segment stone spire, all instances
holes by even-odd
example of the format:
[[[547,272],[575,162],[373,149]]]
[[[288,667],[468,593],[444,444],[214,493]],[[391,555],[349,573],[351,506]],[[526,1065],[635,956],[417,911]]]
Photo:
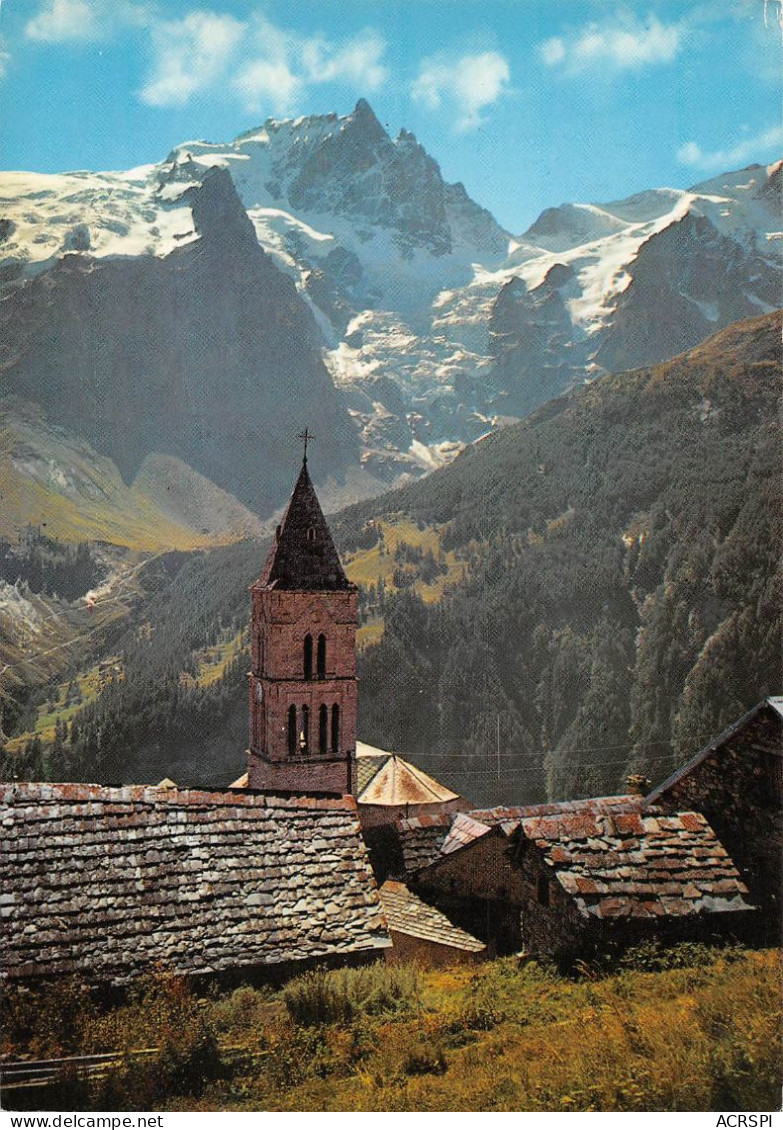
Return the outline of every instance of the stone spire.
[[[258,585],[281,590],[310,591],[343,591],[353,588],[345,574],[309,475],[305,457],[301,471],[285,512]]]

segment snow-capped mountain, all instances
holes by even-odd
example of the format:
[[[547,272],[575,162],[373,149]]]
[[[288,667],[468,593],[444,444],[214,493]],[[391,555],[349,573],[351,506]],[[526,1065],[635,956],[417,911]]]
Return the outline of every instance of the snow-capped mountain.
[[[160,163],[120,173],[0,174],[0,284],[6,288],[0,323],[5,388],[64,411],[69,425],[108,404],[99,426],[84,426],[91,443],[102,439],[130,476],[148,450],[179,456],[229,489],[284,457],[269,435],[326,404],[334,440],[323,470],[341,473],[361,454],[367,489],[436,467],[503,417],[521,415],[563,389],[611,369],[652,363],[677,353],[735,319],[780,305],[779,164],[730,173],[685,191],[663,188],[602,205],[568,204],[546,210],[526,233],[514,239],[458,185],[446,184],[435,161],[406,130],[393,141],[363,99],[352,113],[267,122],[226,144],[186,141]],[[274,484],[263,504],[277,500]]]

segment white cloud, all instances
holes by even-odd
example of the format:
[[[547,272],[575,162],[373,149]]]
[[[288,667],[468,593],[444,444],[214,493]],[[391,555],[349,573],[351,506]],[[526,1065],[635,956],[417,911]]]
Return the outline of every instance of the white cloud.
[[[367,30],[341,46],[328,43],[323,37],[315,37],[304,41],[301,45],[301,59],[308,81],[315,83],[322,83],[346,80],[365,90],[371,91],[379,88],[389,75],[387,69],[381,62],[385,49],[385,40],[376,32]]]
[[[746,138],[731,148],[710,151],[706,152],[694,141],[688,141],[677,150],[677,159],[681,164],[710,171],[727,171],[763,157],[773,151],[775,157],[783,143],[783,126],[775,125]]]
[[[542,59],[548,65],[554,65],[565,60],[566,56],[566,49],[564,41],[561,37],[554,37],[541,43],[539,48]]]
[[[7,72],[10,55],[6,47],[6,43],[2,36],[0,36],[0,80],[4,79]]]
[[[25,34],[30,39],[43,42],[54,43],[69,41],[85,41],[108,37],[120,26],[142,26],[151,18],[147,5],[129,0],[44,0],[38,12],[25,26]]]
[[[539,54],[545,65],[563,67],[569,73],[577,73],[593,68],[607,67],[614,70],[638,70],[646,66],[669,63],[676,57],[683,45],[685,27],[681,24],[665,24],[652,14],[644,21],[632,16],[616,17],[602,24],[594,23],[563,36],[554,37],[539,44]]]
[[[412,97],[434,111],[445,102],[456,110],[455,128],[459,132],[465,132],[476,128],[483,123],[482,111],[499,100],[508,89],[510,71],[507,59],[498,52],[491,51],[476,55],[467,55],[455,60],[448,60],[439,56],[423,60],[419,74],[411,88]]]
[[[345,42],[332,42],[322,35],[307,38],[274,26],[265,17],[257,16],[247,46],[247,63],[231,84],[243,99],[246,109],[254,112],[270,106],[277,112],[289,111],[308,86],[343,81],[363,92],[379,89],[389,73],[381,61],[387,45],[377,32],[368,30]]]
[[[276,113],[284,113],[290,110],[303,91],[303,82],[293,74],[284,60],[276,60],[257,59],[244,69],[237,77],[232,84],[235,91],[240,94],[247,109],[259,112],[265,105],[272,108]]]
[[[150,55],[149,73],[137,96],[150,107],[184,106],[194,95],[208,91],[234,94],[250,112],[288,112],[310,87],[318,84],[341,83],[353,86],[359,94],[377,90],[389,76],[383,60],[387,44],[379,33],[369,28],[347,40],[335,41],[324,35],[304,36],[272,23],[260,11],[244,20],[220,11],[193,9],[176,18],[167,15],[166,0],[38,0],[38,12],[26,23],[25,34],[29,39],[50,43],[102,40],[134,26],[145,34]],[[0,78],[7,57],[0,46]]]
[[[160,22],[152,27],[152,45],[155,58],[150,79],[139,93],[141,100],[151,106],[180,106],[185,104],[194,93],[211,85],[224,73],[247,26],[230,16],[204,11],[193,11],[180,20]]]
[[[387,45],[378,33],[368,30],[349,40],[338,42],[319,36],[307,38],[276,25],[259,12],[246,22],[213,11],[192,11],[179,20],[153,21],[151,27],[152,66],[150,75],[140,94],[142,101],[155,106],[183,105],[195,94],[209,90],[231,93],[240,99],[245,109],[254,113],[291,111],[311,85],[333,82],[352,83],[361,92],[378,89],[388,75],[381,61]]]
[[[25,31],[29,38],[46,42],[58,42],[70,39],[87,39],[96,31],[95,14],[86,0],[48,0],[36,16],[27,23]]]

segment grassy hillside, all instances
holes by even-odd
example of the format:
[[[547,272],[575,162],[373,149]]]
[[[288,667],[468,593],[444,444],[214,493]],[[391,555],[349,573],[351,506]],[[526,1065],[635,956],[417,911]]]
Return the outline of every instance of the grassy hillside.
[[[28,524],[45,529],[49,536],[68,542],[99,541],[144,552],[166,549],[186,550],[260,532],[260,521],[240,503],[177,458],[155,455],[146,458],[132,484],[125,483],[113,461],[98,454],[87,442],[52,423],[38,406],[14,397],[0,401],[0,487],[3,505],[0,509],[0,535],[13,541]]]
[[[612,975],[589,969],[570,979],[534,962],[522,965],[511,959],[426,973],[409,966],[308,973],[276,992],[246,986],[199,999],[184,983],[158,976],[136,986],[129,1002],[105,1010],[74,986],[64,985],[7,998],[2,1052],[39,1058],[113,1050],[158,1049],[141,1058],[130,1056],[103,1080],[88,1086],[71,1078],[47,1096],[51,1109],[107,1110],[386,1111],[722,1111],[778,1109],[780,1089],[780,1009],[777,955],[771,951],[716,951],[688,944],[663,953],[651,945],[630,953]],[[22,1095],[4,1094],[4,1108],[22,1105]],[[40,1110],[41,1091],[32,1100]]]

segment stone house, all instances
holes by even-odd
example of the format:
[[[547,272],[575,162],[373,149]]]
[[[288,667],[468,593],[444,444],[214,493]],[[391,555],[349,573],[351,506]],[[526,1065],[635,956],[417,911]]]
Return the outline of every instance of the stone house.
[[[761,935],[773,940],[779,938],[781,922],[781,863],[783,852],[783,697],[765,699],[721,734],[648,795],[647,801],[668,812],[685,807],[695,809],[706,817],[733,859],[763,920]]]
[[[242,970],[278,975],[315,961],[353,962],[380,958],[391,944],[352,798],[264,795],[257,792],[182,790],[170,787],[16,783],[0,786],[3,835],[0,844],[0,970],[8,982],[74,975],[87,982],[120,984],[157,965],[178,974],[200,975]]]
[[[493,952],[546,953],[564,962],[653,937],[670,941],[746,935],[754,919],[753,904],[733,862],[703,815],[693,811],[667,813],[637,797],[623,796],[476,812],[454,820],[462,825],[461,842],[445,840],[440,858],[416,874],[413,888],[438,902],[454,919],[486,941]]]
[[[385,953],[388,962],[411,961],[433,966],[480,961],[488,954],[486,945],[450,921],[442,911],[424,901],[401,882],[388,880],[380,887],[380,896],[393,946]]]

